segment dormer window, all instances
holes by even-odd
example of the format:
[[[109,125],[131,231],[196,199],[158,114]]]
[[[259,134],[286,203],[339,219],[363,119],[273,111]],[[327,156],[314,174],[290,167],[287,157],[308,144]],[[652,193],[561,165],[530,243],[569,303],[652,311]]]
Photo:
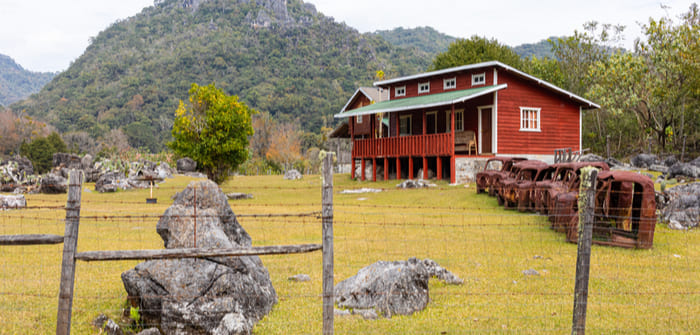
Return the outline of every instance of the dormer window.
[[[405,96],[406,94],[406,87],[404,86],[398,86],[400,87],[395,87],[395,95],[396,97]]]
[[[443,82],[443,89],[446,90],[451,89],[455,89],[456,87],[456,77],[451,77],[453,78],[444,79]]]
[[[472,86],[480,85],[484,85],[485,83],[485,73],[482,73],[478,74],[473,74],[472,77]]]
[[[423,83],[419,83],[418,86],[418,92],[419,94],[424,93],[428,93],[430,90],[430,82],[425,82]]]

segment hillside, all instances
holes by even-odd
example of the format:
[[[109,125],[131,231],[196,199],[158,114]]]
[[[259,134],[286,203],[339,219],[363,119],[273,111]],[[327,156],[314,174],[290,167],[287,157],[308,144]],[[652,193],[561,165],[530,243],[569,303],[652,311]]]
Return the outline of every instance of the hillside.
[[[529,43],[523,44],[513,47],[513,50],[519,55],[524,58],[534,56],[538,58],[543,58],[547,57],[551,59],[555,58],[554,54],[552,51],[552,46],[548,39],[544,39],[536,43]],[[557,37],[550,37],[549,39],[553,40],[557,40]]]
[[[0,54],[0,105],[8,106],[13,103],[29,96],[29,95],[40,91],[40,89],[54,77],[56,73],[49,73],[32,72],[24,69],[8,56]]]
[[[405,48],[415,48],[432,56],[438,53],[447,51],[450,44],[456,40],[456,38],[439,32],[431,27],[419,27],[410,29],[399,27],[391,30],[379,30],[373,33],[382,37],[394,45]]]
[[[46,121],[62,132],[84,130],[97,139],[112,129],[122,129],[133,146],[159,151],[170,138],[170,128],[178,100],[186,100],[191,83],[206,84],[213,82],[229,94],[235,94],[255,109],[268,112],[280,119],[297,120],[306,131],[318,131],[324,123],[331,126],[336,122],[331,116],[338,112],[357,87],[371,83],[377,70],[383,69],[387,76],[399,76],[423,71],[433,59],[423,58],[391,44],[378,35],[363,34],[316,11],[313,5],[294,0],[162,0],[132,17],[116,22],[96,36],[84,53],[65,71],[58,75],[37,94],[12,106],[13,110],[26,109],[29,114]]]

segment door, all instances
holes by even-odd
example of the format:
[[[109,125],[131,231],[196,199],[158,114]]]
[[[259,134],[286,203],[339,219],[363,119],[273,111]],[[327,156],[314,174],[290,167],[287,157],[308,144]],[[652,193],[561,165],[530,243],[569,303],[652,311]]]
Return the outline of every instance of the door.
[[[492,153],[492,112],[493,108],[489,106],[487,107],[479,107],[479,133],[480,153]]]
[[[426,133],[429,134],[433,134],[437,133],[437,112],[427,112],[426,117]]]

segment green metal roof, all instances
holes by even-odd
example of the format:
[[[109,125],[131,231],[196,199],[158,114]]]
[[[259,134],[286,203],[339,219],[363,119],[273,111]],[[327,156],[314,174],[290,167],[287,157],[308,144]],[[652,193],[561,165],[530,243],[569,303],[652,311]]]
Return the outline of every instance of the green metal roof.
[[[424,95],[416,97],[406,98],[379,102],[359,108],[340,113],[335,115],[336,118],[342,118],[361,115],[366,115],[380,113],[386,113],[427,108],[449,105],[462,102],[471,99],[498,91],[507,87],[507,83],[502,85],[488,86],[477,88],[433,94]]]

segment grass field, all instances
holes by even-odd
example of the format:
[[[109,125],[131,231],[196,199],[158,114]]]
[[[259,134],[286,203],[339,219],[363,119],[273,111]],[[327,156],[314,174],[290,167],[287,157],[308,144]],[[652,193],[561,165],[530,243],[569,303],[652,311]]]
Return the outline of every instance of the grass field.
[[[355,274],[361,268],[379,260],[404,260],[410,257],[431,258],[463,279],[465,285],[451,286],[432,280],[430,286],[430,302],[425,310],[415,314],[371,321],[354,316],[335,318],[335,331],[339,334],[416,334],[507,333],[554,334],[569,333],[571,328],[576,246],[565,242],[562,234],[553,233],[545,217],[502,210],[493,198],[475,194],[474,186],[451,186],[439,182],[437,188],[404,190],[395,189],[395,181],[371,183],[351,181],[347,175],[336,175],[334,181],[335,283]],[[664,225],[658,225],[652,250],[633,250],[593,246],[587,327],[590,334],[691,334],[700,332],[700,231],[671,231]],[[0,247],[0,334],[47,334],[55,332],[56,309],[62,245],[44,246]],[[313,217],[285,218],[252,218],[245,214],[314,212],[321,209],[321,181],[319,176],[306,176],[300,181],[286,181],[280,176],[250,176],[234,178],[222,186],[223,191],[253,193],[254,199],[229,202],[242,225],[252,237],[254,245],[321,243],[321,221]],[[154,230],[159,217],[172,202],[171,196],[185,187],[192,179],[180,176],[159,185],[154,191],[158,205],[145,204],[148,190],[125,191],[107,195],[85,190],[82,194],[81,221],[78,251],[163,248],[162,241]],[[280,299],[274,310],[255,327],[255,334],[318,334],[322,328],[321,252],[279,256],[261,256]],[[77,266],[72,330],[74,334],[96,334],[90,323],[101,312],[120,322],[126,295],[119,276],[138,262],[79,262]],[[0,212],[0,234],[63,233],[66,195],[27,195],[29,209]],[[339,194],[342,190],[363,187],[382,188],[381,193]],[[303,273],[310,275],[311,282],[289,282],[287,277]],[[524,276],[522,270],[536,269],[540,276]],[[83,189],[92,190],[95,185],[85,184]]]

